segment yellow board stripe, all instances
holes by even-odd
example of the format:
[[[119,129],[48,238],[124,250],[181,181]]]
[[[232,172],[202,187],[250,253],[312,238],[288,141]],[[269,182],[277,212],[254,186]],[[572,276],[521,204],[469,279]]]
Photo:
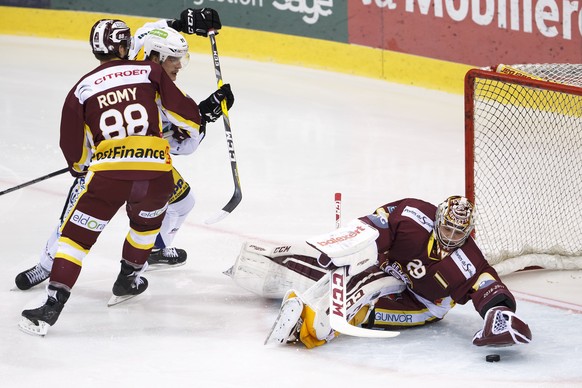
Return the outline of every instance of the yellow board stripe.
[[[222,55],[262,61],[286,64],[375,78],[407,85],[425,87],[459,94],[463,93],[465,74],[472,66],[363,46],[232,27],[223,27],[218,38]],[[155,18],[61,10],[50,10],[0,6],[0,13],[3,17],[0,26],[0,34],[35,36],[88,41],[89,30],[95,21],[102,18],[118,18],[124,20],[134,32],[146,22],[156,21]],[[189,35],[185,36],[191,51],[210,55],[207,42],[199,37]]]

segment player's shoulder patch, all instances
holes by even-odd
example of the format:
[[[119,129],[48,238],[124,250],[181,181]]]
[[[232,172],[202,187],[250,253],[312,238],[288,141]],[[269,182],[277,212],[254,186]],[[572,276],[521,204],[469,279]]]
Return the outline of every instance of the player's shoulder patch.
[[[402,216],[410,218],[420,225],[429,232],[433,231],[434,225],[434,221],[420,210],[418,208],[410,206],[406,206],[402,211]]]
[[[466,279],[470,279],[472,277],[477,273],[477,269],[470,259],[460,247],[450,254],[450,257],[456,265]]]
[[[388,212],[385,211],[384,208],[381,207],[376,210],[374,214],[371,214],[366,217],[375,225],[373,226],[375,226],[380,229],[387,229],[389,226],[389,215],[394,209],[394,207],[392,207],[388,208]]]

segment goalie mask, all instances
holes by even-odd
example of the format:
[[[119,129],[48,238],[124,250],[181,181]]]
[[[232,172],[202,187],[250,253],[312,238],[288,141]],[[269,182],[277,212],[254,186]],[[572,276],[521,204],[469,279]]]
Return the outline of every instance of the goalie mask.
[[[152,51],[158,53],[160,63],[163,63],[166,59],[180,62],[183,68],[188,64],[190,58],[188,53],[189,47],[187,42],[181,34],[169,27],[163,27],[150,30],[144,41],[144,54],[146,58],[150,57]]]
[[[436,217],[434,225],[434,229],[435,237],[442,247],[448,250],[459,247],[466,241],[474,227],[473,218],[474,206],[467,198],[460,196],[451,196],[442,203],[437,206]]]
[[[123,59],[126,59],[131,47],[132,39],[130,28],[123,21],[115,19],[102,19],[95,23],[91,30],[90,41],[93,53],[96,54],[106,55],[113,54],[119,58],[122,58],[119,51],[120,46],[125,46],[127,53]]]

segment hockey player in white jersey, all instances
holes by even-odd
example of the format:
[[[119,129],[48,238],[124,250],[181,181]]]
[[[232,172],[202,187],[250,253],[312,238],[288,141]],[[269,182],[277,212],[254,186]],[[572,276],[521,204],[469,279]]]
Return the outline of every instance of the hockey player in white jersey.
[[[221,22],[216,11],[209,8],[203,9],[187,9],[182,12],[180,19],[162,20],[145,24],[135,33],[133,45],[129,54],[130,59],[151,60],[160,64],[173,81],[176,81],[179,71],[189,63],[188,43],[177,31],[170,27],[178,28],[183,32],[206,36],[209,29],[221,29]],[[174,167],[173,171],[175,188],[154,247],[148,261],[151,266],[177,266],[185,264],[187,257],[186,251],[172,246],[173,240],[195,203],[195,199],[188,184]],[[226,97],[228,108],[232,106],[234,98],[228,84],[198,104],[205,121],[197,134],[179,128],[169,122],[163,110],[161,110],[164,136],[170,144],[172,155],[188,155],[195,151],[205,135],[205,124],[217,120],[221,115],[220,102]],[[15,279],[16,287],[24,291],[44,282],[50,275],[59,236],[59,228],[79,194],[83,190],[85,176],[81,174],[74,179],[57,225],[48,239],[36,265],[18,274]],[[90,154],[86,160],[90,160]]]
[[[178,73],[183,67],[187,66],[189,61],[188,44],[185,38],[167,24],[176,25],[174,21],[161,20],[148,23],[138,29],[134,37],[134,43],[129,55],[130,59],[144,60],[150,60],[160,64],[173,81],[176,81]],[[195,199],[189,184],[174,167],[175,190],[170,202],[160,231],[148,262],[152,266],[161,264],[178,265],[184,264],[187,256],[185,250],[172,247],[172,243],[176,234],[192,209],[195,203]],[[225,84],[208,98],[199,103],[200,109],[204,122],[198,133],[192,133],[181,129],[172,124],[161,109],[163,125],[163,135],[170,143],[172,155],[187,155],[193,153],[205,137],[206,123],[215,121],[221,116],[220,101],[226,98],[228,110],[235,101],[229,84]],[[212,20],[219,20],[217,13]]]

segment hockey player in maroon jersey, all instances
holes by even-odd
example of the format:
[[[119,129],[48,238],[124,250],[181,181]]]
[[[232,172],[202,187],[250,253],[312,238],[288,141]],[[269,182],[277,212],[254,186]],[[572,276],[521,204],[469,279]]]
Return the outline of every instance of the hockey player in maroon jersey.
[[[27,333],[44,335],[57,320],[80,273],[83,260],[109,221],[123,204],[131,225],[123,246],[120,272],[113,286],[112,304],[142,293],[148,286],[147,280],[141,276],[163,219],[174,185],[171,171],[172,167],[168,141],[161,136],[162,125],[158,108],[162,110],[174,125],[196,132],[202,123],[198,105],[180,91],[159,64],[148,61],[130,61],[126,59],[131,45],[131,31],[122,20],[102,19],[91,28],[90,42],[94,55],[102,64],[81,78],[66,97],[62,110],[60,146],[73,176],[86,174],[85,185],[63,223],[47,290],[48,296],[44,305],[38,308],[23,311],[19,327]]]
[[[129,55],[129,59],[150,60],[160,63],[170,78],[175,81],[178,73],[189,61],[188,44],[182,36],[169,26],[174,26],[186,34],[189,29],[201,36],[207,36],[207,31],[211,28],[217,30],[222,27],[218,13],[209,7],[201,9],[185,9],[179,19],[162,19],[155,22],[147,23],[136,31]],[[173,170],[175,187],[154,246],[148,258],[148,263],[152,266],[179,266],[185,264],[187,257],[186,251],[172,246],[172,242],[180,227],[193,207],[195,200],[188,184],[174,167]],[[234,98],[229,85],[225,85],[199,104],[204,121],[197,132],[191,132],[178,128],[168,120],[163,112],[161,112],[164,137],[169,141],[171,155],[185,155],[194,152],[205,135],[205,124],[216,121],[222,113],[219,102],[226,97],[228,110],[233,106]],[[77,175],[72,185],[57,226],[48,239],[36,265],[18,274],[14,280],[18,289],[27,290],[43,282],[49,278],[63,220],[73,205],[78,195],[84,188],[85,175]],[[167,34],[150,34],[151,30],[161,29]],[[144,50],[146,43],[148,47]]]
[[[267,341],[282,343],[300,341],[310,348],[324,344],[338,335],[329,326],[329,282],[327,272],[339,266],[349,266],[347,292],[347,319],[353,324],[368,328],[391,330],[423,325],[440,320],[458,303],[472,302],[476,310],[484,319],[483,327],[474,335],[473,342],[476,346],[491,345],[497,346],[529,343],[532,337],[528,325],[515,315],[516,300],[487,261],[471,236],[474,205],[462,196],[451,196],[437,207],[422,200],[407,198],[381,206],[374,213],[353,221],[346,226],[328,234],[306,240],[308,244],[270,245],[255,241],[245,243],[234,266],[227,272],[237,284],[260,295],[270,297],[284,297],[279,316]]]

